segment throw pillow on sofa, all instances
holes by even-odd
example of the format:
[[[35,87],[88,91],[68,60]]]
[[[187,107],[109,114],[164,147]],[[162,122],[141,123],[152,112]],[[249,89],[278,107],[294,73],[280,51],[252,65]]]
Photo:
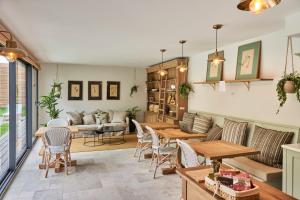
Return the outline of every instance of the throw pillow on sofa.
[[[77,112],[66,112],[67,117],[70,122],[71,120],[71,124],[74,125],[81,125],[82,123],[82,114]]]
[[[108,123],[108,119],[109,115],[107,112],[101,112],[97,114],[95,114],[96,122],[97,125]]]
[[[286,132],[278,131],[270,129],[266,129],[255,125],[255,129],[249,146],[255,148],[255,149],[260,151],[260,154],[249,156],[249,158],[273,167],[280,168],[282,167],[283,151],[281,147],[281,145],[288,144],[290,143],[293,137],[294,133],[292,132]]]
[[[117,112],[117,111],[113,113],[113,117],[111,121],[111,123],[125,123],[126,118],[127,114],[127,112]]]
[[[95,124],[95,122],[94,115],[92,114],[84,114],[83,119],[82,117],[83,123],[84,125],[88,125]]]
[[[222,137],[223,128],[219,127],[221,126],[215,125],[208,131],[206,141],[209,141],[220,140]]]
[[[114,113],[114,111],[110,110],[107,111],[108,115],[108,122],[110,123],[112,121]]]
[[[180,129],[185,132],[191,133],[193,128],[193,126],[195,115],[196,114],[192,113],[185,112],[183,116],[182,122],[181,120],[179,123]]]
[[[212,118],[210,117],[208,117],[200,115],[196,115],[194,119],[193,127],[192,129],[193,133],[207,133],[210,128],[211,128],[212,124]]]
[[[224,123],[222,136],[222,140],[230,142],[237,144],[242,145],[245,143],[246,137],[246,131],[248,123],[246,122],[239,122],[227,119],[225,119]]]

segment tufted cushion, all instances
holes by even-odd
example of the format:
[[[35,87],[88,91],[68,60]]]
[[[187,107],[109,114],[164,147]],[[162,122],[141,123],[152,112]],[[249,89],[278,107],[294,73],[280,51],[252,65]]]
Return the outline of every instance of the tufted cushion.
[[[225,141],[231,142],[236,144],[243,145],[245,142],[246,136],[246,130],[248,123],[246,122],[240,122],[234,121],[227,119],[225,119],[223,129],[222,137],[221,139]]]
[[[77,112],[66,112],[66,113],[68,120],[70,120],[72,125],[78,125],[82,124],[82,114]]]
[[[194,119],[192,131],[194,133],[207,133],[210,128],[211,128],[212,124],[212,119],[211,117],[207,117],[200,115],[196,115]]]
[[[254,160],[265,164],[269,166],[280,168],[282,167],[282,162],[283,152],[281,146],[281,145],[290,143],[293,137],[294,133],[292,132],[285,132],[262,128],[263,127],[256,126],[249,146],[254,148],[258,150],[260,150],[260,154],[250,156],[248,157]]]
[[[208,131],[206,141],[220,140],[222,137],[223,128],[222,128],[217,125],[215,125]]]

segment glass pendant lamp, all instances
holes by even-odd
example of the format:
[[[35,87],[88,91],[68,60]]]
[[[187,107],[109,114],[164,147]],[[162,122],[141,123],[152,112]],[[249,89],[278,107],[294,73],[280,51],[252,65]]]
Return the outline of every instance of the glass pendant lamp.
[[[218,53],[218,30],[222,28],[224,26],[221,24],[217,24],[213,26],[213,29],[215,29],[216,35],[216,45],[215,54],[207,61],[210,62],[214,62],[217,66],[220,62],[224,62],[225,60],[225,58],[221,55]]]
[[[5,47],[0,47],[0,55],[5,56],[9,62],[14,62],[19,58],[21,58],[26,57],[26,53],[21,49],[20,50],[17,46],[17,42],[13,40],[11,33],[7,31],[0,31],[1,34],[6,38],[7,38]],[[8,38],[4,33],[6,33],[10,36]]]
[[[158,72],[160,76],[164,76],[167,75],[168,72],[167,71],[163,69],[164,59],[163,54],[164,56],[164,52],[166,52],[166,49],[162,49],[160,50],[162,58],[160,69]]]

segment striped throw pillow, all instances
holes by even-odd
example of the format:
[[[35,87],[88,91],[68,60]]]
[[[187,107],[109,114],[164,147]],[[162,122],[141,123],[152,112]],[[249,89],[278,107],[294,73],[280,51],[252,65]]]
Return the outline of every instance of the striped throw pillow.
[[[208,131],[206,141],[209,141],[220,140],[222,137],[223,128],[222,128],[217,125],[215,125]]]
[[[256,126],[249,146],[254,148],[260,151],[260,154],[249,156],[249,158],[267,165],[278,168],[282,168],[283,151],[281,147],[281,145],[290,143],[293,137],[294,133],[292,132],[285,132],[262,128],[263,127]]]
[[[211,128],[212,124],[212,119],[211,117],[207,117],[200,115],[196,115],[194,119],[193,128],[193,133],[207,133],[210,128]]]
[[[222,140],[230,142],[237,144],[242,145],[245,143],[246,137],[246,130],[248,123],[246,122],[240,122],[234,121],[227,119],[225,119],[224,123],[222,136]]]
[[[192,113],[185,112],[183,116],[182,122],[181,120],[179,123],[180,129],[185,132],[191,133],[192,131],[195,115],[196,114]]]

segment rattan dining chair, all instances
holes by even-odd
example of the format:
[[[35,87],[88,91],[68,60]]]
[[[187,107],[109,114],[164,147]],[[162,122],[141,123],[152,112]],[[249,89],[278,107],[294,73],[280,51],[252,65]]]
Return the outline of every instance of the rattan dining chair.
[[[177,139],[176,141],[181,150],[181,164],[183,164],[185,168],[196,167],[200,166],[201,165],[199,161],[198,162],[198,157],[196,153],[192,147],[187,143],[181,140]]]
[[[65,173],[67,176],[68,174],[68,164],[71,159],[70,148],[72,139],[71,138],[71,133],[69,129],[61,127],[56,127],[58,128],[51,128],[45,132],[43,139],[43,140],[45,147],[45,158],[46,170],[45,177],[46,179],[48,175],[49,167],[52,165],[56,166],[62,164],[64,165]],[[63,161],[62,159],[63,156]]]
[[[141,126],[136,120],[132,120],[133,123],[135,124],[137,132],[137,140],[138,138],[136,149],[134,155],[135,158],[137,153],[138,153],[138,160],[139,162],[142,154],[142,153],[148,150],[151,150],[152,139],[150,134],[146,134],[143,130]]]
[[[174,164],[175,166],[175,158],[173,159],[173,163],[172,161],[172,157],[176,157],[177,148],[175,147],[168,146],[164,146],[160,144],[160,140],[154,129],[150,128],[151,127],[146,126],[146,128],[150,133],[152,137],[152,159],[150,168],[151,168],[154,161],[156,162],[154,173],[154,180],[155,178],[158,167],[167,162],[170,162],[171,168]]]

